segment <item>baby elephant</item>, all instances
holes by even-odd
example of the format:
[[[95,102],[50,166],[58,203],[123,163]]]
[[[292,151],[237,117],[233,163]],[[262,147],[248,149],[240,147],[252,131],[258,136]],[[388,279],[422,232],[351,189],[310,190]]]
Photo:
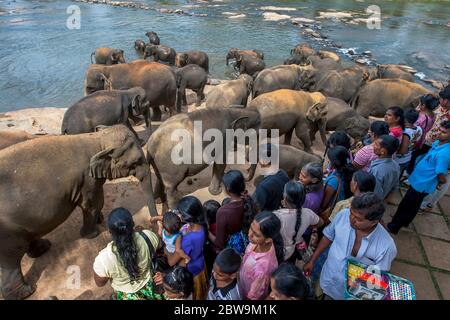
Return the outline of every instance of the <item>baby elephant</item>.
[[[207,82],[207,74],[205,70],[201,67],[195,64],[190,64],[176,70],[176,77],[177,87],[182,96],[183,105],[187,105],[186,94],[185,90],[190,89],[196,93],[197,97],[196,106],[200,106],[201,102],[205,97],[204,92],[204,88]]]
[[[209,60],[208,56],[205,52],[201,51],[189,51],[185,52],[177,53],[175,61],[176,62],[176,66],[180,68],[190,64],[195,64],[203,68],[208,74],[209,72]]]
[[[135,87],[127,90],[101,90],[84,97],[69,108],[64,115],[61,131],[61,134],[76,134],[94,132],[97,126],[111,126],[117,124],[124,124],[138,137],[131,125],[128,118],[133,115],[133,111],[137,115],[143,113],[144,108],[148,107],[148,102],[146,98],[145,90],[140,87]]]
[[[228,107],[232,105],[241,105],[246,107],[248,98],[252,91],[253,82],[253,78],[246,74],[241,74],[237,80],[231,80],[219,85],[215,86],[208,94],[206,98],[206,108],[215,108]]]
[[[122,63],[125,63],[124,55],[124,51],[119,49],[107,48],[97,48],[91,55],[91,62],[94,63],[92,57],[95,56],[95,63],[98,64],[110,65]]]
[[[157,62],[163,63],[167,63],[171,65],[175,65],[175,62],[176,52],[173,48],[165,46],[166,45],[156,45],[150,44],[148,45],[147,45],[144,52],[143,59],[145,59],[148,57],[153,57],[154,61]]]
[[[370,126],[369,120],[361,116],[344,101],[338,98],[328,97],[328,109],[326,125],[326,131],[344,131],[357,142],[361,141],[368,131]],[[319,129],[317,125],[318,124],[310,123],[310,135],[311,141],[314,141],[315,135]]]
[[[311,153],[308,153],[295,147],[287,145],[282,144],[278,145],[279,151],[279,168],[283,169],[286,172],[290,179],[294,179],[297,180],[302,167],[311,162],[316,162],[321,163],[322,159],[321,157]],[[256,170],[257,164],[252,164],[247,171],[249,176],[245,179],[248,181],[252,180],[255,174]],[[255,186],[257,183],[258,177],[255,181]]]
[[[144,41],[139,39],[140,40],[136,40],[135,43],[134,47],[136,51],[142,54],[143,54],[145,50],[146,44]]]
[[[156,45],[160,45],[160,39],[157,34],[156,32],[150,31],[152,32],[148,32],[145,34],[149,39],[149,43],[152,44]]]

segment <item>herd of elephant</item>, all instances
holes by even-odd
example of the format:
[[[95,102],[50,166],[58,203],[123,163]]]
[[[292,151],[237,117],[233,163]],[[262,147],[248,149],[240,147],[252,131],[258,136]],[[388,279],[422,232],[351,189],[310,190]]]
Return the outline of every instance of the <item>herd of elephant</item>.
[[[208,163],[175,165],[171,160],[171,152],[178,142],[171,140],[174,129],[185,128],[194,139],[194,121],[202,121],[202,130],[217,129],[225,134],[227,129],[278,129],[280,134],[285,136],[285,144],[280,146],[280,165],[292,176],[305,163],[322,160],[311,152],[311,145],[317,130],[325,144],[327,130],[344,130],[357,141],[367,133],[369,126],[368,116],[382,116],[389,106],[411,107],[422,94],[430,93],[427,89],[414,82],[409,70],[403,66],[387,65],[371,68],[356,66],[344,67],[336,54],[325,51],[316,52],[307,44],[296,45],[284,65],[266,68],[262,51],[230,49],[226,57],[226,63],[234,59],[239,78],[216,85],[205,98],[203,90],[208,80],[209,65],[207,53],[199,51],[190,51],[177,54],[174,49],[161,45],[157,33],[148,32],[149,44],[141,40],[136,40],[135,49],[142,53],[143,59],[126,63],[121,50],[102,48],[93,53],[96,63],[89,66],[86,73],[85,88],[86,96],[70,107],[64,116],[60,136],[36,137],[24,134],[15,136],[11,132],[0,148],[0,247],[1,291],[5,299],[22,299],[32,294],[36,287],[25,282],[20,265],[23,256],[38,257],[50,248],[50,242],[42,238],[66,220],[76,207],[82,208],[83,224],[80,232],[83,237],[92,238],[98,235],[97,224],[103,221],[101,211],[104,203],[103,186],[105,181],[134,175],[140,181],[152,216],[158,214],[155,203],[159,200],[169,207],[173,207],[183,194],[177,189],[181,182],[208,167]],[[140,140],[130,121],[135,123],[144,117],[147,127],[151,131],[151,120],[161,121],[162,105],[172,115],[155,130],[147,141]],[[181,104],[186,102],[186,87],[197,92],[197,104],[206,99],[206,108],[200,108],[188,113],[181,113]],[[221,192],[221,181],[226,165],[214,162],[209,192],[215,195]],[[304,151],[289,145],[294,131],[304,146]],[[151,167],[157,178],[153,189]],[[251,167],[248,179],[253,177],[255,166]],[[154,61],[144,60],[151,55]]]

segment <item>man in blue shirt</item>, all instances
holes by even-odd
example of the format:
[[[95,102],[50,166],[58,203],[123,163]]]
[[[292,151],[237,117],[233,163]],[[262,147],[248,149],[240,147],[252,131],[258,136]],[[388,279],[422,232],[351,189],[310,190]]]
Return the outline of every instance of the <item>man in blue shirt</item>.
[[[309,263],[305,264],[304,269],[306,275],[310,275],[315,263],[322,253],[330,246],[330,248],[327,259],[323,267],[320,278],[320,286],[326,296],[332,299],[344,299],[344,294],[346,283],[345,271],[347,258],[352,258],[367,265],[378,267],[380,271],[389,271],[392,263],[398,253],[393,239],[380,223],[385,210],[382,199],[372,192],[368,192],[355,196],[351,204],[351,208],[340,211],[329,226],[324,229],[322,238]]]
[[[402,227],[406,227],[412,222],[416,215],[424,198],[429,194],[432,194],[436,189],[440,190],[447,181],[446,176],[447,171],[450,166],[450,120],[445,120],[441,122],[439,131],[438,140],[434,142],[431,148],[425,156],[418,163],[408,180],[410,184],[410,188],[400,203],[396,212],[392,220],[387,226],[389,233],[397,234]]]

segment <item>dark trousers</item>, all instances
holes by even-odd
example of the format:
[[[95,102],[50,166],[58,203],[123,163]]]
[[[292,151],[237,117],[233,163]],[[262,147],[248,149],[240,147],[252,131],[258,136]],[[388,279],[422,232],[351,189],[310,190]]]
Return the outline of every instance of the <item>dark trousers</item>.
[[[431,147],[425,144],[424,144],[421,149],[417,149],[413,151],[411,155],[411,159],[407,168],[407,173],[410,175],[413,171],[415,167],[416,163],[416,159],[420,156],[426,154],[431,148]]]
[[[417,214],[420,208],[420,206],[423,200],[428,194],[428,193],[419,192],[413,188],[411,186],[400,203],[396,212],[390,224],[388,224],[389,229],[395,233],[396,233],[403,227],[407,227],[413,220]]]

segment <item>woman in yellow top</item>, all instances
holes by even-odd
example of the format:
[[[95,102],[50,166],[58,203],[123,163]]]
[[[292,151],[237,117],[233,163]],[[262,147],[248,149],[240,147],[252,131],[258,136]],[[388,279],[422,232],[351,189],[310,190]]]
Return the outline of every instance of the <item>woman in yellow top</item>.
[[[162,294],[156,293],[153,278],[154,272],[151,268],[151,254],[144,236],[134,230],[134,223],[131,215],[129,211],[123,208],[115,208],[108,217],[108,228],[113,240],[98,254],[93,265],[94,277],[97,286],[101,287],[105,285],[111,280],[111,285],[115,292],[118,300],[158,300],[163,299]],[[154,233],[148,230],[143,230],[143,232],[150,241],[154,249],[153,252],[157,250],[160,245],[159,237]]]

